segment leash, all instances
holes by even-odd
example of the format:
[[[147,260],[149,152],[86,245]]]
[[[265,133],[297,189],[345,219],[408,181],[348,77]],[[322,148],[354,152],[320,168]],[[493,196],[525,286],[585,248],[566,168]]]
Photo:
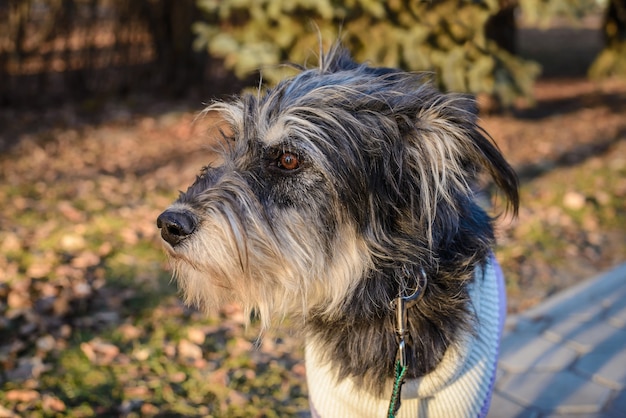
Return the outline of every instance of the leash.
[[[395,367],[395,375],[393,388],[389,407],[388,412],[388,418],[395,418],[398,411],[401,405],[401,388],[404,383],[406,373],[407,369],[406,365],[403,366],[400,361],[397,361]]]
[[[423,294],[427,283],[427,277],[423,269],[420,269],[420,276],[416,287],[413,292],[407,296],[404,295],[406,289],[401,286],[399,290],[398,295],[391,303],[395,311],[396,321],[396,326],[395,330],[398,343],[398,349],[396,355],[394,382],[388,411],[387,418],[395,418],[401,405],[401,388],[405,381],[405,377],[408,369],[407,360],[407,345],[406,338],[408,335],[407,320],[407,312],[409,308],[416,304]],[[405,277],[409,275],[405,269]]]

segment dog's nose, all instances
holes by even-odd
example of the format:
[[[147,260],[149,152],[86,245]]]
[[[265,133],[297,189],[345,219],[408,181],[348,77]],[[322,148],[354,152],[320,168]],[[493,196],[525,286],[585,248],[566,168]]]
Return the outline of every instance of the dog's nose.
[[[157,217],[157,226],[161,231],[162,238],[171,245],[174,246],[193,233],[198,225],[195,216],[190,212],[185,210],[181,211],[171,210],[167,210]]]

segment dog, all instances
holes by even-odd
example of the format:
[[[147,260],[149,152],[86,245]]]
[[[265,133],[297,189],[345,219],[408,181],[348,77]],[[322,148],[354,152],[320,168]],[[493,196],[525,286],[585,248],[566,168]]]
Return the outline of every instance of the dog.
[[[437,92],[426,75],[357,63],[339,43],[323,54],[316,68],[301,68],[298,74],[261,93],[244,95],[229,102],[214,102],[205,111],[218,113],[226,127],[219,128],[221,163],[204,166],[195,181],[156,221],[175,276],[186,302],[207,310],[233,301],[241,304],[247,314],[256,314],[265,328],[287,316],[301,320],[305,334],[305,358],[312,417],[471,417],[487,415],[493,386],[505,303],[501,270],[493,256],[494,220],[476,200],[476,185],[487,178],[503,193],[507,204],[503,211],[518,212],[518,178],[487,133],[478,126],[475,100],[466,95]]]

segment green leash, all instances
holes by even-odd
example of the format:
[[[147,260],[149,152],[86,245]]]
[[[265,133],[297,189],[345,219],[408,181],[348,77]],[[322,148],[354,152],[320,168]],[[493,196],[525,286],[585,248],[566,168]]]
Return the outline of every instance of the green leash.
[[[395,376],[392,394],[388,411],[388,418],[395,418],[398,411],[401,405],[401,395],[400,397],[401,390],[407,370],[407,366],[400,363],[402,362],[397,360],[395,370]]]

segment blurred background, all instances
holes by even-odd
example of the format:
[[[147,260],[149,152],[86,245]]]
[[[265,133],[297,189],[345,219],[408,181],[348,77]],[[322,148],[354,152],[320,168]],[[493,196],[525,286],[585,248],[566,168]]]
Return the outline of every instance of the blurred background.
[[[0,417],[35,416],[175,416],[258,417],[308,416],[301,336],[286,324],[259,338],[256,323],[245,330],[243,314],[237,306],[225,306],[217,315],[207,316],[181,304],[161,247],[154,220],[211,158],[205,122],[194,118],[212,98],[223,98],[291,74],[281,62],[316,64],[319,51],[340,37],[358,60],[415,71],[429,71],[440,90],[466,92],[479,98],[481,124],[491,135],[520,175],[522,204],[518,219],[502,218],[498,224],[498,256],[505,270],[510,313],[522,312],[557,292],[626,260],[626,0],[386,0],[136,0],[0,0],[0,363]]]

